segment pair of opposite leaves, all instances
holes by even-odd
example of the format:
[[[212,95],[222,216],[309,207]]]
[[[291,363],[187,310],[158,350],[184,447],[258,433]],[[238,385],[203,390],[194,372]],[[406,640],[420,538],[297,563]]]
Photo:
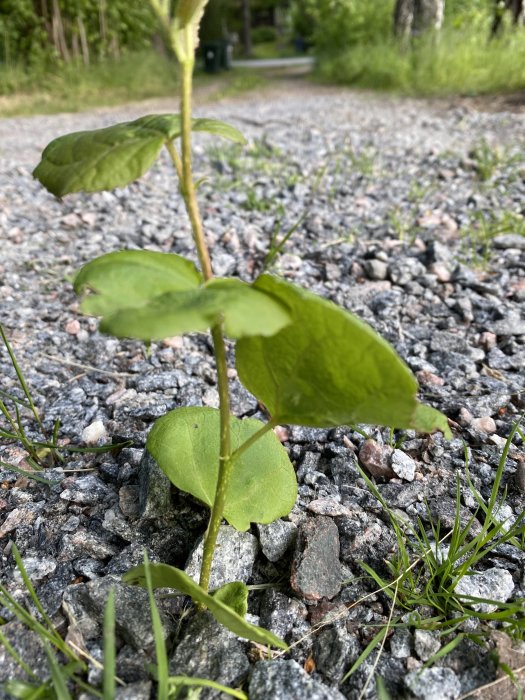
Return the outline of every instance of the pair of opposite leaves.
[[[238,279],[214,279],[205,283],[194,264],[180,256],[146,251],[124,251],[103,255],[80,269],[74,284],[78,293],[90,290],[81,307],[87,314],[102,315],[101,330],[117,336],[153,340],[193,331],[205,331],[221,319],[226,333],[237,340],[236,359],[240,380],[267,408],[275,422],[320,427],[360,423],[385,425],[430,432],[437,428],[450,435],[445,415],[416,401],[417,381],[390,345],[362,321],[321,297],[270,275],[263,275],[250,285]],[[131,183],[150,168],[164,144],[180,136],[179,115],[153,115],[108,128],[66,135],[52,142],[45,150],[34,175],[57,197],[70,192],[106,190]],[[148,449],[175,485],[211,506],[218,476],[219,416],[213,409],[184,408],[171,412],[155,423],[148,440]],[[250,522],[269,522],[289,512],[295,499],[296,485],[293,468],[273,433],[268,433],[237,460],[225,508],[225,518],[238,529],[246,529]],[[194,119],[193,130],[210,132],[241,143],[245,140],[235,128],[214,119]],[[263,426],[259,421],[232,419],[233,450]],[[261,499],[265,491],[273,497]],[[187,463],[194,465],[188,474]]]

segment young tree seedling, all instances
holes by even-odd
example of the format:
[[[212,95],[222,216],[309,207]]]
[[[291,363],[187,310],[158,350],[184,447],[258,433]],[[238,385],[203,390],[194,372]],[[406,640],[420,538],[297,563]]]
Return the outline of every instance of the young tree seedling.
[[[191,132],[205,131],[243,144],[245,138],[233,127],[217,120],[192,118],[192,82],[199,25],[207,0],[180,0],[173,9],[169,0],[151,0],[181,67],[180,114],[151,115],[103,129],[71,133],[49,143],[34,174],[49,191],[60,197],[71,192],[108,190],[131,183],[150,169],[164,145],[172,160],[191,225],[200,268],[177,254],[130,249],[103,255],[85,265],[75,277],[75,290],[84,297],[81,308],[84,313],[101,316],[100,331],[122,338],[136,338],[149,342],[184,333],[211,331],[217,371],[220,408],[181,407],[158,419],[148,437],[146,448],[176,487],[194,496],[211,508],[198,586],[184,571],[162,564],[150,566],[153,587],[173,587],[190,596],[236,634],[264,644],[286,647],[282,639],[246,621],[247,587],[241,582],[230,582],[212,594],[208,592],[213,557],[220,525],[224,517],[237,530],[247,530],[252,522],[268,523],[291,512],[298,488],[292,464],[272,429],[280,424],[326,427],[362,423],[450,433],[445,415],[417,401],[418,383],[393,348],[365,323],[330,302],[282,279],[264,273],[251,284],[236,278],[215,278],[201,218],[192,170]],[[267,408],[270,418],[266,423],[253,419],[239,420],[231,415],[225,336],[236,341],[236,366],[241,383]],[[144,566],[128,571],[124,580],[146,586]]]

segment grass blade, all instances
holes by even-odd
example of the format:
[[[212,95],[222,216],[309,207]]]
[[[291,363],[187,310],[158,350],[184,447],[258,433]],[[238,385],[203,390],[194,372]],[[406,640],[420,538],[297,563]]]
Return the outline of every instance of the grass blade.
[[[247,694],[240,690],[231,688],[211,680],[202,678],[192,678],[184,676],[174,676],[169,678],[170,685],[177,689],[184,686],[191,687],[202,687],[214,689],[231,696],[239,700],[248,700]]]
[[[59,483],[59,481],[51,481],[47,480],[40,476],[36,473],[27,471],[15,466],[0,460],[0,467],[34,480],[40,483],[42,483],[48,486],[52,486],[55,484]]]
[[[49,645],[45,641],[45,650],[48,661],[52,681],[57,700],[73,700],[73,699],[68,690],[67,686],[67,682],[62,670],[55,657]]]
[[[115,591],[113,586],[109,594],[104,613],[104,628],[103,632],[104,646],[103,692],[103,696],[104,700],[113,700],[115,695],[116,683],[116,651],[115,628]]]
[[[29,404],[32,412],[38,424],[42,429],[42,422],[34,403],[22,372],[19,366],[13,351],[8,341],[7,337],[1,324],[0,325],[0,335],[9,355],[20,385]]]
[[[154,596],[151,575],[147,553],[144,551],[144,568],[148,594],[154,635],[157,664],[157,679],[158,683],[157,696],[157,700],[168,700],[169,694],[169,676],[168,661],[164,638],[164,632],[157,605]]]

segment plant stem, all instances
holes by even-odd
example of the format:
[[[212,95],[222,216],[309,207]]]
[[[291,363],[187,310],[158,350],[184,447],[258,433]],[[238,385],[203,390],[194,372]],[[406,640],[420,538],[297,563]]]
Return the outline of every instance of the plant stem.
[[[215,357],[217,366],[220,413],[220,445],[219,470],[215,495],[204,543],[203,554],[199,584],[204,590],[208,591],[211,572],[211,567],[219,529],[223,515],[226,495],[230,480],[234,462],[231,458],[230,408],[225,345],[221,327],[216,325],[212,330]]]
[[[182,70],[181,103],[181,122],[182,130],[181,134],[182,146],[182,190],[189,218],[203,276],[207,280],[212,278],[213,274],[209,252],[206,243],[196,197],[196,193],[192,173],[191,141],[192,121],[192,78],[194,63],[194,58],[185,61],[181,66]],[[176,168],[178,162],[175,160]]]
[[[230,423],[230,406],[225,342],[222,329],[222,322],[218,322],[212,329],[212,335],[217,369],[220,404],[220,447],[218,480],[209,523],[205,538],[199,586],[208,591],[212,562],[219,528],[222,520],[226,495],[232,471]],[[181,120],[182,164],[174,148],[168,149],[178,173],[182,174],[181,187],[189,217],[203,275],[206,281],[213,277],[210,257],[203,230],[192,173],[191,154],[191,137],[192,117],[191,113],[192,95],[192,76],[194,59],[182,62]]]

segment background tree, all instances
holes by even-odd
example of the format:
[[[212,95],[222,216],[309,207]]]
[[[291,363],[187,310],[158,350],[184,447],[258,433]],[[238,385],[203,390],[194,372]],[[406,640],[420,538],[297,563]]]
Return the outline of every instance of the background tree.
[[[409,37],[420,35],[428,31],[436,31],[440,30],[443,24],[445,5],[445,0],[396,0],[394,12],[394,31],[397,36],[406,41]]]

